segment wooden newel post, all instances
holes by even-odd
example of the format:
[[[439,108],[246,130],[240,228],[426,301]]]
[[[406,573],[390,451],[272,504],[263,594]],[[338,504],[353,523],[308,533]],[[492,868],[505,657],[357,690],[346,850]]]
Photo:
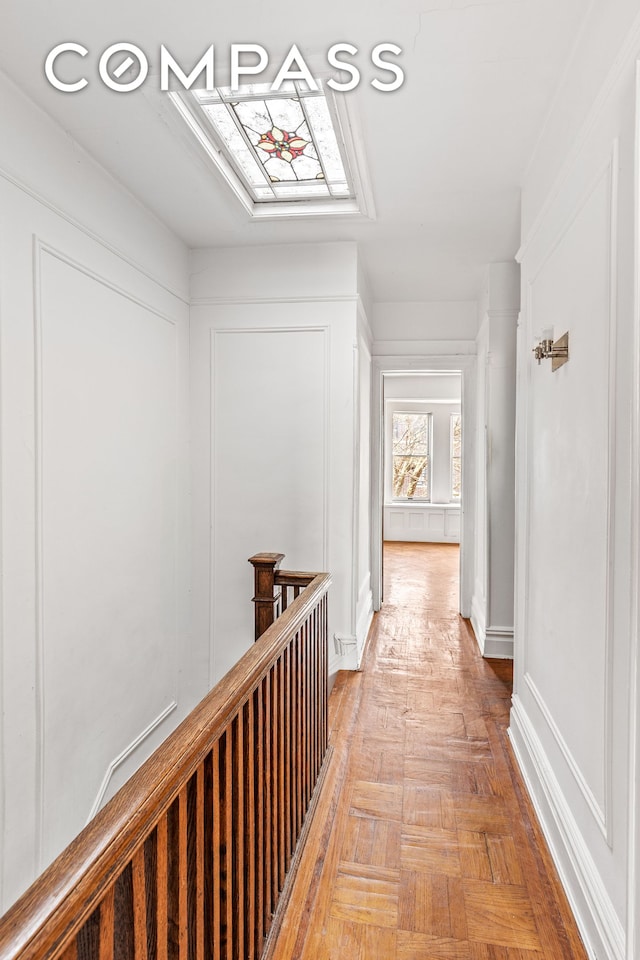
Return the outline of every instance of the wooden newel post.
[[[259,638],[275,620],[275,607],[281,592],[275,588],[275,572],[284,558],[284,554],[274,553],[259,553],[248,559],[254,568],[255,593],[253,600],[255,607],[255,641]]]

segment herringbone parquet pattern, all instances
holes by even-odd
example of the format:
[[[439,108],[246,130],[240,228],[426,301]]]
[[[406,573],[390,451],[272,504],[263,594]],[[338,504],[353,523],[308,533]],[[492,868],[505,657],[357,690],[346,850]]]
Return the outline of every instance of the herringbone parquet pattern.
[[[506,742],[511,687],[510,663],[482,660],[467,623],[457,615],[458,547],[432,544],[386,544],[386,592],[382,611],[377,617],[362,674],[340,674],[331,697],[334,755],[283,925],[271,955],[279,960],[582,960],[586,957]]]

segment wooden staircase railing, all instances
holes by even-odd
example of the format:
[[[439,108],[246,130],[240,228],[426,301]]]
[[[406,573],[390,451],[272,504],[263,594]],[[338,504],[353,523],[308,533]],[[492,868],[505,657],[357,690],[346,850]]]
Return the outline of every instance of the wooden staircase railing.
[[[327,597],[329,574],[281,574],[280,587],[290,586],[296,596],[244,656],[7,913],[0,921],[0,960],[259,960],[275,930],[288,874],[291,878],[327,751]]]
[[[254,567],[255,595],[253,599],[255,606],[255,640],[285,611],[292,600],[297,599],[303,589],[311,583],[317,574],[297,571],[283,571],[278,568],[285,555],[277,553],[263,553],[255,555],[248,560]]]

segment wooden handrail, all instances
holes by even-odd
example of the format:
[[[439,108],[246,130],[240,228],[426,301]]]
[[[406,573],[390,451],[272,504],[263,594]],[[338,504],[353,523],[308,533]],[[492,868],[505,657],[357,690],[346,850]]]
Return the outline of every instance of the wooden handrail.
[[[327,748],[327,593],[331,576],[318,573],[276,621],[0,920],[0,960],[188,960],[258,959]]]
[[[299,571],[290,571],[276,570],[275,575],[275,581],[276,585],[280,585],[305,587],[309,585],[313,579],[318,574],[312,573],[307,573]]]

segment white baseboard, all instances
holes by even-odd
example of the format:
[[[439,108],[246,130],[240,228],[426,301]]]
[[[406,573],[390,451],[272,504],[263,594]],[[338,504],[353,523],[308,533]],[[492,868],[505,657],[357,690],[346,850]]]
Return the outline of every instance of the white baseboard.
[[[514,695],[512,705],[509,735],[520,769],[589,956],[593,960],[625,960],[625,932],[587,846],[564,796],[536,732],[519,697]]]
[[[370,573],[363,580],[358,596],[357,607],[356,629],[355,634],[334,633],[329,642],[329,675],[332,679],[338,671],[343,670],[355,671],[359,669],[366,641],[373,617],[373,599]]]
[[[358,615],[356,632],[357,642],[357,666],[359,670],[367,638],[373,617],[373,598],[371,589],[369,588],[366,593],[363,600],[360,601],[360,611]]]
[[[483,606],[480,602],[476,593],[473,594],[471,605],[471,622],[476,639],[482,655],[484,655],[485,635],[485,614]]]
[[[336,656],[330,658],[328,666],[328,673],[330,686],[332,686],[336,675],[339,671],[358,671],[355,649],[355,646],[353,652],[348,653]]]
[[[331,689],[335,681],[336,675],[343,668],[341,656],[330,655],[328,665],[328,671],[329,689]]]
[[[514,633],[513,628],[499,627],[487,627],[485,631],[485,636],[483,648],[483,656],[496,659],[513,659],[514,647]]]
[[[484,605],[476,592],[472,597],[471,608],[471,622],[478,646],[483,657],[498,659],[513,659],[514,641],[514,634],[513,627],[491,626],[486,626]]]
[[[330,652],[328,668],[330,677],[340,670],[349,670],[354,671],[358,669],[358,660],[357,639],[356,635],[335,633],[329,642],[330,646]]]

